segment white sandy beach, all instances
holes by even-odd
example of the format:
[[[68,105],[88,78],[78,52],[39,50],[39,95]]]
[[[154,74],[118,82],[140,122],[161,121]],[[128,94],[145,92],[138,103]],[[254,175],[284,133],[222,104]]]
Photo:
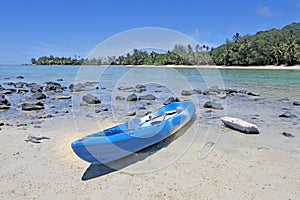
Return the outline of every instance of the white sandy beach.
[[[300,168],[300,158],[299,153],[292,153],[288,154],[261,146],[255,140],[248,138],[253,148],[236,146],[238,140],[247,137],[226,130],[210,153],[206,156],[200,156],[209,146],[203,145],[201,137],[195,140],[191,147],[179,158],[165,167],[159,163],[166,158],[165,150],[176,151],[179,147],[176,140],[166,147],[159,150],[153,154],[140,161],[130,158],[124,161],[130,163],[119,170],[110,172],[109,168],[101,167],[92,167],[87,163],[79,159],[71,150],[70,143],[79,137],[75,128],[73,120],[68,117],[46,119],[40,130],[28,126],[25,130],[19,130],[15,127],[3,127],[1,133],[1,152],[0,156],[1,162],[1,187],[0,191],[1,199],[138,199],[298,199],[300,195],[300,178],[299,174]],[[24,141],[29,133],[45,135],[52,139],[44,140],[39,144],[28,143]],[[154,167],[152,172],[143,171],[143,165]],[[193,124],[184,135],[189,135],[196,129]],[[94,125],[87,129],[86,134],[98,130]],[[231,144],[223,140],[224,136],[236,141]],[[107,121],[106,126],[112,125]],[[86,127],[90,127],[87,122]]]
[[[136,65],[133,67],[138,67],[136,68],[143,67],[155,67],[159,68],[163,67],[180,68],[189,68],[210,69],[254,69],[258,70],[262,69],[269,70],[300,70],[300,65],[288,66],[276,66],[272,65],[260,66],[226,66],[208,65],[165,65],[161,66],[151,65]]]

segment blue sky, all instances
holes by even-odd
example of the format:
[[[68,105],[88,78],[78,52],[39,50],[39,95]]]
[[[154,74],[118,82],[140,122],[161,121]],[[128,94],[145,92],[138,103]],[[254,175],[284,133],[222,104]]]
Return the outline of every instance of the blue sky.
[[[207,44],[211,46],[217,46],[225,42],[226,38],[231,39],[233,34],[237,32],[241,34],[253,34],[259,31],[274,28],[280,28],[291,23],[300,21],[300,0],[253,0],[249,1],[233,0],[212,0],[208,1],[192,0],[153,0],[149,1],[137,0],[105,0],[87,0],[83,1],[67,0],[3,0],[0,5],[0,64],[14,64],[29,63],[31,58],[48,55],[73,57],[75,54],[84,57],[96,46],[106,39],[121,32],[136,28],[147,27],[161,27],[178,31],[191,37],[201,44]]]

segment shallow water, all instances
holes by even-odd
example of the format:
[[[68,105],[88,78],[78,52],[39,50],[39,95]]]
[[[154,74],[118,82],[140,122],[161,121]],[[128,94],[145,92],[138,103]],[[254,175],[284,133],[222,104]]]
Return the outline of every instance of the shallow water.
[[[30,95],[30,93],[24,95],[14,94],[5,96],[13,105],[11,109],[0,113],[1,119],[14,125],[24,122],[28,123],[32,120],[36,120],[38,115],[48,113],[58,116],[70,115],[79,131],[88,129],[83,122],[88,121],[94,121],[101,129],[101,120],[111,118],[116,124],[124,122],[130,118],[125,114],[136,110],[141,113],[157,109],[170,96],[177,96],[183,99],[192,99],[196,104],[198,111],[197,126],[192,130],[200,134],[199,138],[204,142],[213,142],[219,145],[231,143],[233,147],[249,145],[249,140],[254,141],[254,148],[273,148],[293,153],[300,153],[300,107],[291,105],[293,101],[300,100],[300,71],[286,70],[208,69],[149,67],[143,68],[125,67],[73,66],[0,66],[0,84],[5,88],[12,88],[4,83],[21,81],[28,83],[35,82],[39,84],[43,84],[48,81],[55,81],[62,78],[61,84],[68,87],[71,83],[97,82],[98,89],[87,92],[99,96],[102,104],[94,106],[81,106],[82,93],[73,94],[72,100],[56,101],[51,100],[56,94],[47,94],[46,105],[46,110],[35,112],[22,112],[18,105],[22,99]],[[220,89],[230,88],[240,90],[244,90],[261,93],[259,97],[252,97],[245,95],[232,96],[222,100],[214,96],[194,95],[187,97],[181,97],[181,90],[200,89],[204,91],[217,85]],[[219,118],[225,115],[244,119],[258,125],[262,134],[254,136],[246,136],[223,127]],[[147,91],[137,95],[154,94],[158,99],[148,107],[147,102],[132,103],[125,101],[116,101],[115,97],[119,95],[126,98],[131,92],[120,91],[117,87],[135,87],[138,83],[147,85]],[[223,104],[226,110],[208,112],[203,108],[203,104],[212,98]],[[282,119],[277,116],[287,110],[299,116],[293,119]],[[296,138],[286,138],[280,134],[285,131],[293,134]],[[95,113],[96,109],[105,108],[109,108],[108,112]],[[20,75],[24,76],[24,80],[15,78]],[[139,110],[139,107],[147,107],[146,111]],[[63,94],[71,94],[68,89]]]

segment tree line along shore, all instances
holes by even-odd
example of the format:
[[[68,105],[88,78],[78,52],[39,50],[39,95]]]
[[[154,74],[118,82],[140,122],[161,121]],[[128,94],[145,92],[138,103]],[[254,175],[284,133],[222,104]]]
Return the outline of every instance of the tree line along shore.
[[[279,30],[275,29],[257,32],[255,35],[245,35],[243,36],[238,33],[234,33],[232,40],[226,38],[226,43],[216,48],[211,48],[206,45],[202,45],[198,44],[194,46],[187,44],[189,45],[176,44],[173,49],[164,53],[160,53],[153,51],[141,50],[135,49],[130,53],[116,57],[117,56],[113,56],[94,58],[88,58],[84,59],[75,55],[74,58],[68,57],[41,56],[38,59],[32,58],[30,62],[34,65],[214,65],[237,66],[253,66],[276,65],[287,65],[291,66],[300,64],[300,23],[292,23]]]

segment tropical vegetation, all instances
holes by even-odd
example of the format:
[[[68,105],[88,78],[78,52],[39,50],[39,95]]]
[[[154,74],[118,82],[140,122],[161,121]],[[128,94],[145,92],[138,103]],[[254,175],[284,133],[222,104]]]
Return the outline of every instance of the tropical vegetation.
[[[293,23],[279,30],[277,29],[273,29],[266,31],[262,31],[258,32],[254,35],[245,35],[243,36],[238,33],[235,34],[231,40],[227,39],[226,43],[216,48],[211,48],[206,45],[202,45],[198,44],[194,46],[189,44],[185,46],[181,44],[176,44],[172,50],[164,53],[158,53],[157,51],[141,50],[135,49],[130,53],[118,57],[114,56],[94,58],[88,58],[84,59],[75,55],[74,58],[67,57],[42,56],[37,59],[33,58],[31,60],[31,64],[42,65],[209,65],[214,64],[218,65],[239,66],[247,66],[251,65],[255,66],[264,65],[293,65],[300,64],[300,23]]]
[[[226,43],[212,50],[210,54],[215,64],[220,65],[246,65],[244,66],[253,65],[291,65],[300,64],[300,23],[293,23],[280,30],[274,29],[266,31],[262,31],[258,32],[254,35],[248,35],[242,36],[238,33],[236,33],[231,41],[227,39]]]

